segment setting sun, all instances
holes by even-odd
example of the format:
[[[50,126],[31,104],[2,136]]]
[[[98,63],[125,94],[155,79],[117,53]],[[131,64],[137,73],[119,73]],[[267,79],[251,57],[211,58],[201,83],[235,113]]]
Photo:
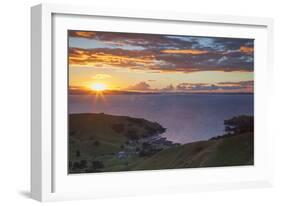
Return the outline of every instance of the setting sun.
[[[92,85],[91,84],[91,89],[95,91],[103,91],[107,89],[105,88],[107,88],[105,84],[101,83],[96,83]]]
[[[254,96],[255,50],[258,45],[251,36],[234,34],[230,36],[213,36],[200,31],[200,35],[195,35],[191,32],[189,36],[187,31],[178,31],[172,34],[160,34],[146,33],[139,28],[138,33],[121,32],[112,28],[112,31],[101,31],[69,30],[63,39],[67,42],[67,55],[68,81],[67,103],[67,129],[65,138],[70,139],[64,147],[69,151],[64,163],[68,174],[101,173],[128,171],[173,169],[254,165],[256,158],[254,151],[256,136],[254,129],[255,125]]]

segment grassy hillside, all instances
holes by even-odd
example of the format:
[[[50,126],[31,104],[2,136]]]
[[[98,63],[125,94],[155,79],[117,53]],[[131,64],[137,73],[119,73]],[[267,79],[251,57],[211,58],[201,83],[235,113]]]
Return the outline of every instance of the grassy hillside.
[[[69,115],[69,173],[99,172],[124,171],[162,169],[208,167],[223,166],[252,165],[253,161],[254,145],[253,132],[244,132],[238,134],[231,131],[226,135],[218,136],[206,141],[202,141],[181,145],[172,143],[158,135],[166,131],[160,124],[143,119],[124,116],[107,115],[102,113],[96,114],[73,114]],[[237,122],[246,125],[242,122],[249,117],[243,116],[239,119],[235,118],[224,123],[235,125],[229,128],[234,130]]]
[[[156,169],[186,168],[208,167],[223,166],[250,165],[254,164],[253,163],[254,148],[253,147],[253,133],[247,133],[228,137],[215,140],[201,141],[178,146],[170,149],[164,150],[156,154],[152,157],[143,161],[131,169],[135,170]]]
[[[155,122],[151,122],[140,118],[133,118],[125,116],[115,116],[101,113],[99,114],[88,113],[84,114],[73,114],[69,115],[69,160],[73,161],[101,159],[105,159],[106,157],[115,158],[113,155],[122,150],[124,146],[129,142],[139,140],[139,139],[163,133],[166,130],[162,126]]]

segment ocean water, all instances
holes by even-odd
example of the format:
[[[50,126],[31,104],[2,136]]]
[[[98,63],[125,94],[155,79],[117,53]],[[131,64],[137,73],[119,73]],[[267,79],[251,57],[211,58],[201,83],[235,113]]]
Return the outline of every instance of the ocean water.
[[[120,115],[144,118],[148,120],[157,122],[167,129],[167,130],[162,136],[174,142],[185,143],[201,140],[205,140],[224,133],[224,120],[235,116],[244,114],[253,115],[254,111],[254,100],[253,95],[249,94],[168,94],[138,95],[127,94],[123,95],[106,95],[102,98],[88,95],[69,95],[69,113],[103,113],[115,115]]]

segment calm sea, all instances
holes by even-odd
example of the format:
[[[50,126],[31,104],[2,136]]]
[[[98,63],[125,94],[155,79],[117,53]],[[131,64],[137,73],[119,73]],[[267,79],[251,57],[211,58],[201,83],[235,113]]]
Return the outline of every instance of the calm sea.
[[[69,109],[70,113],[102,113],[144,118],[151,121],[156,121],[168,130],[162,136],[175,142],[185,143],[190,142],[207,139],[224,133],[223,121],[237,115],[248,114],[253,115],[254,100],[253,95],[247,94],[243,95],[237,94],[228,95],[220,94],[165,94],[143,95],[107,95],[103,98],[85,95],[70,95],[69,100]]]

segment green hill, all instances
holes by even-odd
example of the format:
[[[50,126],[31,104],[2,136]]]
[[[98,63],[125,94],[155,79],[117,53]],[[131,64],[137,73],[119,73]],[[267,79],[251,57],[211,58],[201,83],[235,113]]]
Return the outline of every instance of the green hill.
[[[147,120],[139,118],[133,118],[125,116],[116,116],[104,114],[85,113],[83,114],[73,114],[69,115],[69,161],[91,160],[101,156],[108,155],[113,155],[121,150],[122,147],[130,141],[134,141],[143,138],[159,134],[164,132],[166,130],[161,125],[155,122],[151,122]]]
[[[253,137],[253,133],[246,133],[244,134],[236,135],[214,140],[203,141],[191,143],[164,150],[156,154],[150,158],[143,161],[139,164],[132,168],[132,170],[160,169],[185,168],[209,167],[224,166],[251,165],[253,165],[254,158]]]
[[[69,114],[69,173],[99,172],[122,171],[162,169],[188,168],[226,166],[247,165],[252,165],[254,161],[254,142],[253,133],[246,130],[238,131],[238,134],[232,131],[238,123],[244,125],[245,120],[250,119],[246,116],[237,117],[225,122],[225,124],[231,124],[230,130],[230,134],[212,138],[209,140],[190,143],[182,145],[173,143],[160,136],[166,129],[156,122],[152,122],[141,118],[134,118],[126,116],[120,116],[104,114],[84,113],[86,114]]]

